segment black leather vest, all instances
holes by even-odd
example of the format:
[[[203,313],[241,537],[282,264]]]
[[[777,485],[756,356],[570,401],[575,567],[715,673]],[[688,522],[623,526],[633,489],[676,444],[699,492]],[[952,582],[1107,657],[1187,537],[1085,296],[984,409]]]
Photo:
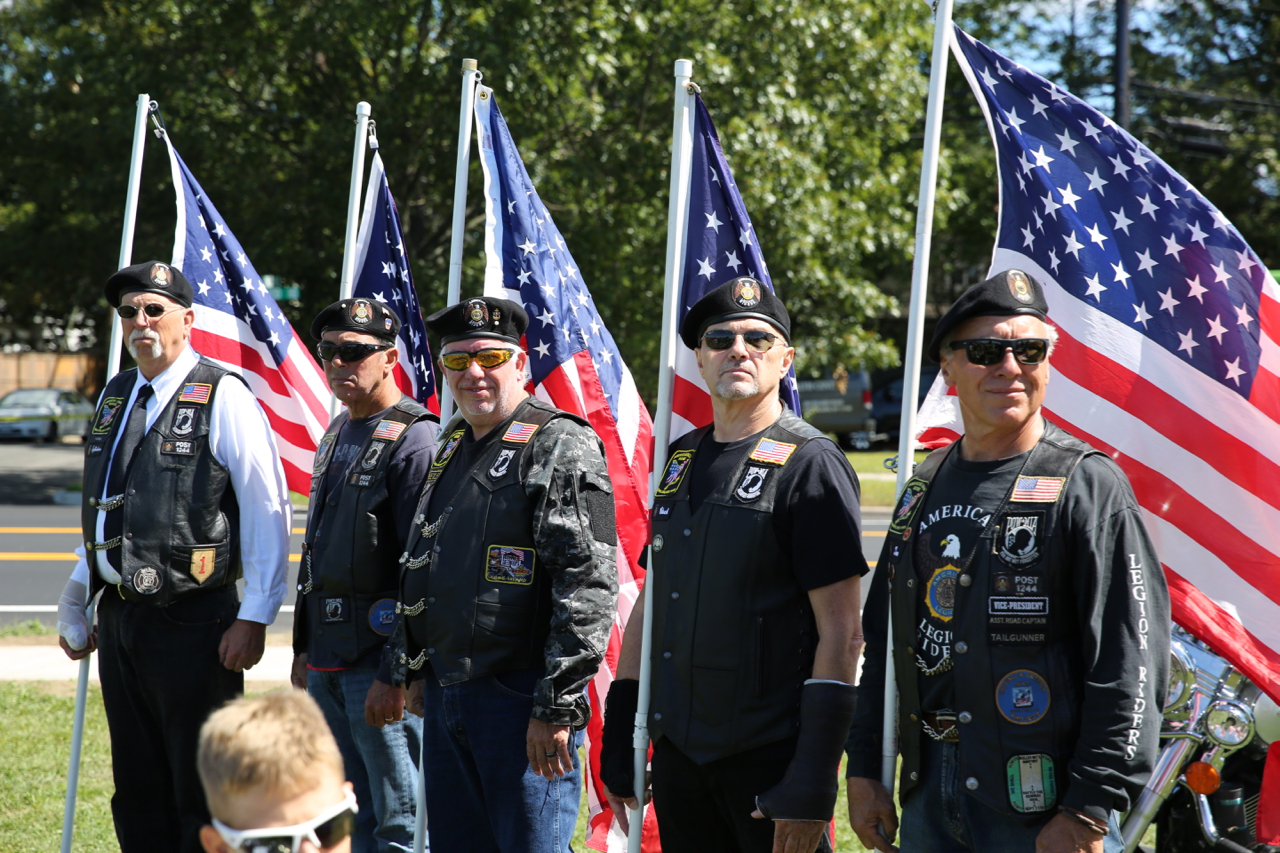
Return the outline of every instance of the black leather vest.
[[[1071,476],[1083,458],[1098,452],[1046,420],[1044,436],[1028,456],[1010,491],[975,544],[956,564],[951,680],[958,715],[960,774],[971,797],[1030,826],[1053,816],[1069,782],[1068,769],[1080,728],[1083,668],[1078,645],[1078,616],[1073,595],[1061,511]],[[903,795],[918,783],[923,732],[914,645],[919,593],[911,549],[930,486],[955,444],[932,453],[915,471],[896,506],[877,571],[888,571],[892,613],[894,661],[899,693],[899,748],[902,756],[901,789]],[[1040,797],[1012,793],[1012,779],[1026,773],[1040,774]]]
[[[779,419],[745,449],[730,478],[716,486],[694,513],[689,510],[689,474],[698,445],[710,426],[685,435],[675,443],[656,494],[653,516],[653,620],[651,729],[700,764],[798,734],[800,694],[805,680],[811,677],[818,634],[809,598],[793,574],[790,556],[779,549],[773,522],[774,501],[782,470],[804,444],[826,436],[786,410]]]
[[[239,517],[235,493],[229,486],[229,472],[214,458],[209,441],[210,416],[220,380],[225,376],[242,379],[202,357],[144,436],[136,452],[127,479],[121,507],[109,511],[124,513],[119,590],[124,599],[165,606],[175,598],[232,584],[242,575],[238,535]],[[115,437],[128,413],[124,409],[138,374],[136,368],[117,374],[104,390],[85,449],[82,531],[86,544],[94,542],[99,500],[104,485]],[[93,593],[105,585],[95,568],[90,574]]]
[[[410,425],[435,416],[406,395],[378,423],[341,476],[341,483],[331,492],[321,511],[310,512],[299,582],[305,618],[294,621],[298,631],[310,633],[321,627],[324,645],[350,664],[384,644],[393,627],[402,547],[394,533],[394,502],[388,490],[387,475],[394,446]],[[312,476],[311,507],[320,507],[322,489],[340,429],[350,419],[347,411],[335,417],[317,449]],[[307,639],[295,636],[295,648],[307,648]],[[318,562],[311,557],[316,550],[322,555]]]
[[[569,418],[589,428],[587,422],[530,396],[518,406],[512,417],[494,429],[498,433],[475,463],[454,495],[437,495],[432,508],[432,485],[452,459],[463,437],[464,427],[443,436],[419,504],[419,514],[402,559],[401,599],[405,623],[407,657],[418,669],[428,660],[440,684],[447,685],[513,669],[543,669],[551,616],[550,579],[538,562],[533,533],[537,509],[526,493],[520,474],[538,439],[538,432],[554,418]]]

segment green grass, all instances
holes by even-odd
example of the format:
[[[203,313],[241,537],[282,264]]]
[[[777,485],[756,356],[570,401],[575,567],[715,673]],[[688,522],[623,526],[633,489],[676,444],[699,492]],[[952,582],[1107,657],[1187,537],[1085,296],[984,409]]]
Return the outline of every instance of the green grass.
[[[55,633],[55,628],[46,625],[37,619],[30,619],[8,624],[0,628],[0,638],[50,635]]]

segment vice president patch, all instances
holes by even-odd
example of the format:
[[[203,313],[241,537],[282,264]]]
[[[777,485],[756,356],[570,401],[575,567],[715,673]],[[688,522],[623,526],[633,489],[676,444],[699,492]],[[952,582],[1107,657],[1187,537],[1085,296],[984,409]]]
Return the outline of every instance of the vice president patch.
[[[1019,725],[1028,725],[1038,722],[1046,715],[1050,705],[1050,691],[1044,679],[1038,674],[1029,670],[1016,670],[1009,673],[1001,679],[996,689],[995,697],[998,711],[1006,720]]]
[[[1014,756],[1007,763],[1006,772],[1010,806],[1019,813],[1033,813],[1047,811],[1056,804],[1057,793],[1053,759],[1044,754]]]

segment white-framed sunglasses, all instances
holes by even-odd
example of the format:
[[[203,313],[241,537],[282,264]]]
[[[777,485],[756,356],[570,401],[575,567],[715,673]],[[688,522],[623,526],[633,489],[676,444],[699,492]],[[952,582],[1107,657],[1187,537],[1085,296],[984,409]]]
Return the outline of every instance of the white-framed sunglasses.
[[[357,801],[353,792],[348,792],[342,801],[326,809],[311,820],[296,825],[240,830],[231,829],[216,818],[212,818],[212,824],[222,838],[233,850],[245,853],[298,853],[303,839],[308,840],[320,850],[330,849],[351,835],[355,826],[355,817],[358,811]]]

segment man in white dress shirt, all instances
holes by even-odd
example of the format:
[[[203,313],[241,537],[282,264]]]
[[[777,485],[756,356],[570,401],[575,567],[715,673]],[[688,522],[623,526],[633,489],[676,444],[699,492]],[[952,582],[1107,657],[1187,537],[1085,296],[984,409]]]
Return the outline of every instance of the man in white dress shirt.
[[[274,620],[285,595],[291,509],[278,453],[265,413],[241,378],[197,354],[188,344],[195,318],[191,285],[179,270],[159,261],[118,270],[106,283],[105,296],[120,315],[127,347],[139,366],[114,376],[102,393],[85,448],[82,528],[84,544],[59,606],[60,644],[73,660],[99,649],[99,670],[112,745],[115,792],[111,805],[121,851],[199,851],[198,832],[210,819],[195,765],[199,728],[211,711],[243,691],[244,675],[263,655],[266,626]],[[103,588],[96,631],[85,623],[84,604]],[[239,600],[235,581],[244,577],[244,600]]]

